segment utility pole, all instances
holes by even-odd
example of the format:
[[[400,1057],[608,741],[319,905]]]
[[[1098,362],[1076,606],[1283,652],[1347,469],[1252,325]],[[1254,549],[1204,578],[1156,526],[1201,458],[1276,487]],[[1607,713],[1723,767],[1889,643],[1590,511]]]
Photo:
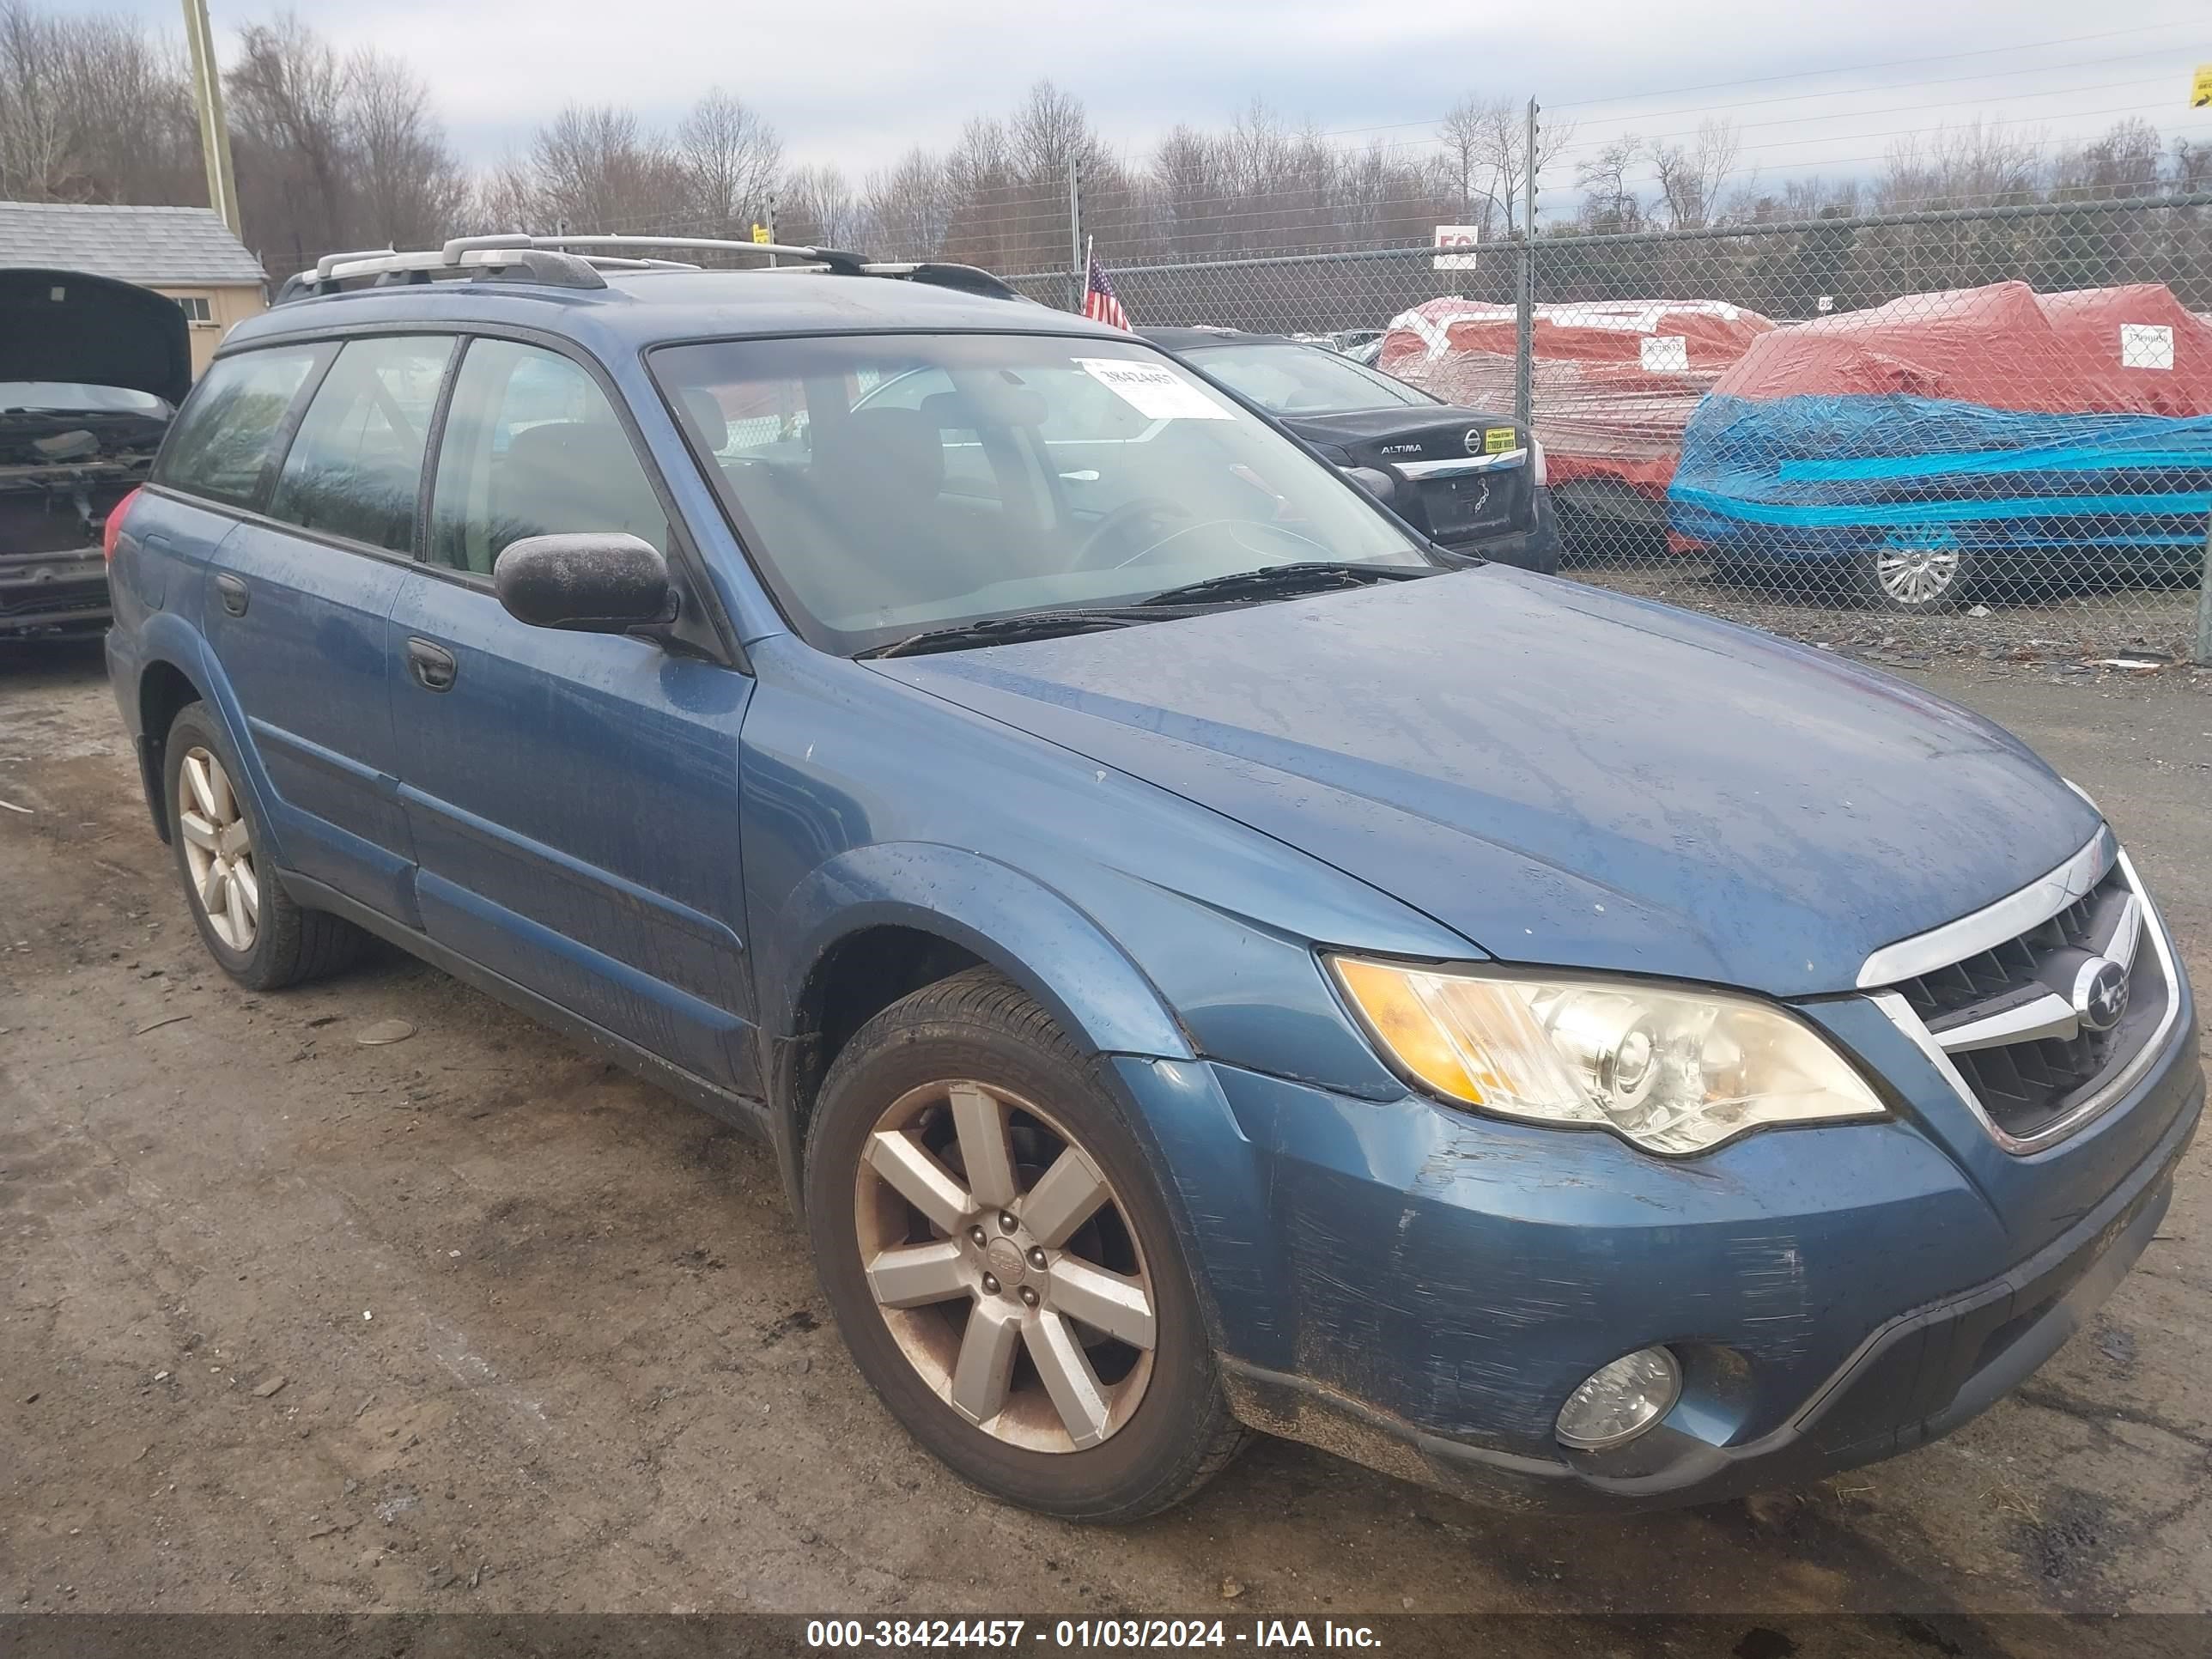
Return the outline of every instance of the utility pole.
[[[2208,519],[2207,534],[2199,584],[2193,657],[2197,664],[2212,667],[2212,519]]]
[[[1070,234],[1070,310],[1082,312],[1088,277],[1081,225],[1079,162],[1072,154],[1067,161],[1067,198]]]
[[[183,0],[194,98],[199,122],[210,207],[222,218],[234,236],[242,236],[228,132],[222,98],[221,72],[206,0]]]
[[[1516,311],[1516,420],[1526,428],[1533,422],[1533,333],[1536,256],[1534,234],[1539,104],[1533,96],[1528,102],[1522,222],[1522,241]]]

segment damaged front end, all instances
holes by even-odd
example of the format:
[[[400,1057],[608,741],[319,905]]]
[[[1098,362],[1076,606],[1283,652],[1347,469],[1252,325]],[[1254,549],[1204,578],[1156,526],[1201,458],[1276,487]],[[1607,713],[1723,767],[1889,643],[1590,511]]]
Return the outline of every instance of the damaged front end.
[[[101,543],[108,514],[146,476],[171,415],[167,404],[149,394],[112,388],[17,384],[0,386],[0,639],[97,632],[109,621],[109,597]],[[104,402],[107,407],[82,407],[88,401]]]
[[[0,270],[0,640],[97,632],[109,621],[109,594],[101,543],[109,514],[147,476],[174,412],[191,386],[190,337],[183,312],[174,301],[145,288],[88,273],[56,270]]]

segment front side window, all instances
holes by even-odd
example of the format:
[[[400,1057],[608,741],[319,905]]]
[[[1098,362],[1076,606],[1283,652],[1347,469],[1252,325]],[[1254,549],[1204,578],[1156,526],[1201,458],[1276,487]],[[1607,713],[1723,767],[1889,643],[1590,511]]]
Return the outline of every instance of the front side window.
[[[1268,411],[1279,415],[1320,414],[1401,406],[1431,405],[1437,401],[1421,391],[1323,348],[1287,342],[1211,345],[1194,348],[1185,354],[1189,361]]]
[[[730,341],[662,347],[649,360],[769,582],[804,635],[829,650],[861,652],[925,629],[1024,611],[1130,604],[1192,581],[1305,562],[1425,564],[1406,533],[1323,464],[1163,355],[1133,341],[973,334]]]
[[[428,428],[453,343],[450,336],[368,337],[346,343],[313,398],[283,463],[268,512],[289,523],[397,552],[411,552]]]
[[[581,367],[556,353],[507,341],[479,338],[471,343],[455,382],[441,443],[432,507],[429,558],[453,569],[489,576],[499,553],[516,539],[544,534],[620,532],[639,536],[665,554],[671,542],[665,514],[605,393]]]
[[[258,497],[291,408],[325,347],[306,345],[258,350],[227,357],[212,365],[181,410],[162,456],[157,479],[179,490],[234,506],[251,506]]]

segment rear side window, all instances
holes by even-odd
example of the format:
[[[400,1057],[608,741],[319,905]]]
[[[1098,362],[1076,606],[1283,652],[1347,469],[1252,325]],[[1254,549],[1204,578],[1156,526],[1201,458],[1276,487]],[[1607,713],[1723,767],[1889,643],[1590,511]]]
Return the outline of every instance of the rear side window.
[[[268,512],[289,523],[397,552],[411,552],[427,433],[453,342],[450,337],[382,337],[348,342],[316,392],[285,459]]]
[[[258,496],[291,408],[325,347],[307,345],[261,350],[224,358],[211,366],[179,416],[161,459],[159,480],[179,490],[234,506],[251,506]]]
[[[609,400],[586,370],[558,354],[507,341],[480,338],[471,343],[457,378],[442,439],[433,503],[429,557],[434,563],[488,575],[499,553],[514,540],[544,533],[627,532],[667,552],[670,539],[665,514]]]

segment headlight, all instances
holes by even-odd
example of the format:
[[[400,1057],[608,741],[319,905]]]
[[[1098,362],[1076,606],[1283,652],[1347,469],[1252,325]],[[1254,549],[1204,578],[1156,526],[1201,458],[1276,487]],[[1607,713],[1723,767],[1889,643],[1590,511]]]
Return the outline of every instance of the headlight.
[[[1541,443],[1532,436],[1529,441],[1530,458],[1529,461],[1532,487],[1541,488],[1547,486],[1547,465],[1545,452]]]
[[[1601,1126],[1656,1153],[1694,1154],[1761,1126],[1880,1116],[1886,1110],[1853,1067],[1814,1030],[1778,1006],[1723,993],[1662,988],[1626,980],[1550,980],[1498,971],[1448,971],[1340,957],[1330,959],[1339,981],[1378,1045],[1405,1072],[1441,1097],[1498,1115],[1548,1124]]]

